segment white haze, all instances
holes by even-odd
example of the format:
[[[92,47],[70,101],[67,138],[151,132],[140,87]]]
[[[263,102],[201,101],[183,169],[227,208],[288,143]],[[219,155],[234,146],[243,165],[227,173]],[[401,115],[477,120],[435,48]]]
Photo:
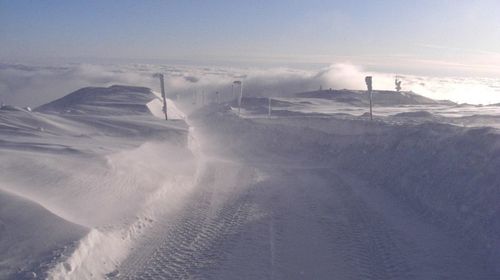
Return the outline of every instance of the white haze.
[[[244,95],[259,96],[284,96],[299,92],[330,88],[337,89],[365,89],[364,76],[373,75],[375,89],[390,90],[394,88],[394,73],[367,72],[361,67],[349,63],[335,64],[317,71],[287,68],[249,68],[177,66],[171,66],[147,64],[71,64],[52,66],[13,64],[0,64],[0,102],[20,106],[37,106],[63,96],[77,89],[88,86],[107,86],[115,84],[141,85],[158,90],[158,81],[152,77],[154,73],[161,72],[165,74],[167,93],[172,96],[197,93],[203,91],[208,93],[218,91],[227,96],[231,91],[231,83],[235,80],[244,80]],[[402,75],[403,90],[410,90],[433,99],[447,99],[458,103],[481,104],[500,103],[500,79],[475,78],[431,77],[408,75]]]

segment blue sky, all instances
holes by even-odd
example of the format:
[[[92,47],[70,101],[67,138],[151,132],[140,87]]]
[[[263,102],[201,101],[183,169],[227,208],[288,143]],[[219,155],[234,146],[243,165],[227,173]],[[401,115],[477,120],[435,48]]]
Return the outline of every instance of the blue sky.
[[[477,76],[500,76],[500,19],[497,14],[500,9],[500,0],[466,1],[461,0],[365,1],[336,1],[332,0],[286,1],[225,1],[163,1],[147,0],[53,1],[0,0],[0,60],[47,59],[112,59],[125,60],[213,62],[296,64],[327,64],[339,62],[349,62],[370,68],[394,72],[443,73]]]

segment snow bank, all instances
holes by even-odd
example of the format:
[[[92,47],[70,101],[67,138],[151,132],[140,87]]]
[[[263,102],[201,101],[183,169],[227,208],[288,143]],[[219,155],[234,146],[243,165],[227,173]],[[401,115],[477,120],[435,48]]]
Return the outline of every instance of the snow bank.
[[[497,263],[500,259],[500,223],[497,218],[500,213],[500,209],[497,199],[500,195],[500,178],[498,172],[500,165],[500,137],[493,129],[485,128],[464,129],[450,126],[429,123],[411,127],[403,127],[390,131],[390,133],[365,135],[365,139],[350,144],[337,154],[346,170],[360,176],[375,186],[389,191],[432,219],[435,223],[447,228],[455,234],[463,237],[466,242],[477,245],[476,250],[490,252]]]
[[[0,266],[0,273],[11,279],[19,266],[22,272],[34,272],[52,279],[76,279],[103,278],[105,274],[114,270],[116,266],[126,255],[135,241],[153,224],[158,216],[169,215],[182,205],[183,198],[191,191],[198,163],[187,145],[192,141],[187,125],[181,118],[181,113],[171,104],[174,121],[166,121],[156,118],[150,110],[151,103],[158,98],[147,88],[120,86],[113,86],[106,88],[84,88],[60,99],[39,107],[33,112],[22,110],[0,110],[0,169],[1,201],[9,200],[10,204],[1,203],[2,234],[0,238],[0,248],[5,248],[7,256]],[[40,232],[38,239],[26,236],[24,231],[30,234]],[[16,198],[7,197],[3,192],[16,192]],[[46,258],[59,252],[62,247],[65,255]],[[27,215],[21,215],[14,213],[24,208]],[[16,234],[25,237],[14,240]]]
[[[153,92],[156,96],[157,98],[148,103],[147,106],[153,115],[159,118],[165,118],[163,108],[163,102],[161,96],[161,94],[157,92]],[[167,104],[167,110],[168,118],[171,120],[181,120],[186,118],[186,117],[182,111],[178,109],[176,105],[172,100],[167,98],[166,102]]]
[[[394,117],[398,117],[415,118],[431,118],[435,116],[431,113],[426,111],[416,111],[414,112],[404,112],[395,114]]]
[[[63,254],[70,253],[74,248],[74,241],[84,236],[89,229],[65,220],[53,213],[52,213],[36,202],[25,197],[20,196],[4,190],[0,188],[0,279],[28,279],[34,276],[41,278],[46,277],[46,271],[48,267],[56,264]]]
[[[299,117],[253,118],[240,118],[232,114],[219,114],[224,107],[200,110],[198,119],[221,135],[207,141],[213,141],[246,161],[270,164],[286,164],[292,166],[314,166],[339,170],[348,176],[365,181],[368,186],[390,193],[402,203],[411,207],[427,220],[464,242],[472,254],[487,255],[493,266],[500,261],[500,205],[497,200],[500,195],[500,135],[493,128],[464,128],[450,125],[428,122],[420,124],[402,123],[395,125],[379,121],[371,122],[356,118],[316,117],[310,114]],[[252,145],[247,145],[245,139],[252,139]],[[228,137],[236,134],[240,137]]]

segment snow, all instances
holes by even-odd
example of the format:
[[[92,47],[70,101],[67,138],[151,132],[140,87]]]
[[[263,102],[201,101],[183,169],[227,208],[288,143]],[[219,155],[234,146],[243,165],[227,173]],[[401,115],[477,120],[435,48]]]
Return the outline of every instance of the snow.
[[[419,98],[413,97],[409,100],[405,100],[401,103],[401,97],[396,97],[393,101],[388,97],[397,95],[396,91],[392,93],[384,92],[382,100],[374,94],[373,114],[377,119],[396,124],[403,122],[416,122],[430,121],[470,127],[489,127],[500,128],[500,105],[480,106],[465,104],[455,104],[448,101],[429,101],[425,98]],[[317,116],[356,119],[361,116],[368,117],[369,104],[366,100],[366,93],[350,91],[326,91],[322,92],[312,92],[296,94],[300,96],[313,96],[311,97],[272,97],[272,115],[277,116]],[[268,111],[268,103],[267,98],[251,97],[244,98],[245,108],[241,111],[244,118],[256,118],[267,117]],[[351,96],[357,102],[346,101],[345,95]],[[235,112],[239,108],[233,108]]]
[[[247,164],[271,175],[264,183],[257,183],[244,194],[262,212],[260,222],[248,224],[242,231],[237,247],[231,251],[214,278],[229,279],[245,274],[250,280],[274,276],[281,279],[300,278],[328,279],[333,275],[340,279],[370,277],[378,279],[426,279],[437,277],[493,279],[498,276],[498,225],[494,221],[500,210],[496,202],[499,192],[497,171],[500,166],[500,137],[493,129],[477,128],[467,129],[436,123],[394,125],[386,122],[368,122],[361,118],[347,120],[342,118],[310,116],[239,118],[233,114],[221,116],[217,110],[200,114],[199,120],[213,138],[204,140],[219,148],[213,153],[230,154]],[[260,264],[260,260],[277,255],[274,265]],[[278,234],[269,234],[271,228],[278,229]]]
[[[448,101],[439,101],[421,96],[412,92],[377,91],[375,89],[372,94],[373,99],[376,100],[377,104],[384,105],[392,105],[396,104],[401,105],[411,105],[424,104],[428,105],[433,104],[442,104],[451,105],[455,103]],[[310,92],[307,92],[296,94],[297,97],[308,98],[315,98],[333,100],[338,102],[347,103],[356,106],[365,106],[369,104],[369,98],[365,91],[344,90],[322,90]]]
[[[74,246],[72,242],[81,238],[86,234],[87,229],[63,219],[31,200],[4,190],[0,190],[0,234],[1,238],[0,247],[0,278],[5,279],[10,277],[17,278],[27,277],[31,273],[42,275],[41,271],[47,269],[47,265],[51,265],[58,256],[68,251],[68,249]]]
[[[294,97],[274,97],[272,117],[267,116],[268,98],[245,97],[239,115],[237,105],[230,103],[193,104],[191,96],[177,101],[167,100],[168,122],[163,119],[162,102],[158,94],[146,88],[126,86],[112,86],[107,88],[85,88],[30,111],[16,108],[0,109],[0,278],[12,279],[38,277],[53,279],[426,279],[496,279],[500,277],[500,240],[499,205],[500,134],[494,126],[500,117],[496,106],[480,107],[433,100],[410,93],[379,92],[375,96],[375,121],[366,118],[366,97],[359,92],[343,91],[324,97],[329,91],[298,94]]]
[[[1,191],[14,192],[22,197],[14,205],[19,210],[24,202],[37,205],[46,212],[39,220],[48,224],[37,228],[7,226],[11,235],[24,234],[26,238],[16,243],[23,249],[32,248],[33,255],[59,250],[68,243],[74,247],[74,251],[61,255],[47,263],[43,263],[43,269],[36,268],[37,275],[45,275],[55,279],[71,277],[80,279],[109,272],[126,253],[132,240],[154,221],[155,215],[173,210],[189,189],[196,171],[193,155],[186,145],[189,134],[188,126],[181,119],[166,123],[156,118],[147,109],[147,104],[156,97],[148,89],[120,86],[113,86],[108,88],[86,88],[29,112],[22,110],[3,110],[0,116],[2,137],[0,144],[1,159],[0,164]],[[45,260],[24,258],[5,250],[2,258],[9,269],[1,269],[7,278],[18,276],[17,267],[29,271],[35,262]],[[61,241],[49,248],[39,239],[47,235]],[[71,231],[74,223],[82,228],[77,236]],[[2,244],[7,246],[9,240],[2,235]],[[2,208],[2,215],[9,215],[13,212],[6,212]],[[167,205],[163,202],[162,198],[172,202]],[[153,207],[158,204],[165,206]],[[163,155],[168,155],[167,161]]]
[[[148,103],[147,104],[148,109],[150,110],[153,115],[159,118],[163,118],[165,117],[163,109],[163,102],[161,98],[161,94],[156,92],[152,92],[157,96],[157,99],[155,99]],[[166,102],[167,106],[167,114],[169,119],[176,120],[181,120],[186,118],[183,112],[179,110],[173,101],[167,98]]]

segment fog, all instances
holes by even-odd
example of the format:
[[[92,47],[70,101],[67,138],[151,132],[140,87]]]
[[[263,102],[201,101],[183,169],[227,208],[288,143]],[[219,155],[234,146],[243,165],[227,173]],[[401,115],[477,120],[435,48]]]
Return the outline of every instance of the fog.
[[[160,72],[165,74],[167,94],[173,96],[217,91],[227,97],[231,92],[231,83],[235,80],[242,80],[244,85],[244,94],[248,96],[285,96],[300,92],[322,89],[365,89],[364,78],[368,74],[374,77],[374,88],[382,90],[394,90],[394,73],[369,72],[359,66],[348,63],[342,64],[334,64],[318,70],[310,70],[287,68],[259,68],[213,67],[174,65],[170,66],[147,64],[75,64],[49,65],[0,64],[0,102],[18,106],[37,106],[63,96],[82,87],[93,86],[107,86],[118,84],[144,86],[159,90],[159,84],[152,74]],[[411,91],[435,99],[447,99],[458,103],[481,104],[500,103],[500,79],[437,77],[430,77],[410,75],[401,75],[403,91]]]

